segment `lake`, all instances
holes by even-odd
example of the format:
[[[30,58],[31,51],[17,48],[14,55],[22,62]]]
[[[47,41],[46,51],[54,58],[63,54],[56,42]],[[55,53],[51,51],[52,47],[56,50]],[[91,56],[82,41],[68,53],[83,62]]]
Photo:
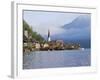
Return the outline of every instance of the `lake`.
[[[91,64],[91,53],[90,49],[87,49],[83,50],[67,50],[53,51],[37,51],[31,52],[27,54],[23,55],[23,69],[32,69],[47,68],[56,68],[60,67],[58,68],[63,67],[77,67],[86,66],[90,66]]]

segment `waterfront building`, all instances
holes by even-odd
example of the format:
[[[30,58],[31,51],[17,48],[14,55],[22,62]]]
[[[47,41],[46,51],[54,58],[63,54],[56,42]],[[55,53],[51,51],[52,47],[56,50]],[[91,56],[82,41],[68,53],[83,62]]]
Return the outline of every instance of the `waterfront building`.
[[[43,46],[43,48],[45,48],[49,47],[48,43],[45,43]]]
[[[24,30],[24,35],[27,39],[28,37],[28,31],[26,30]]]
[[[39,43],[35,43],[35,49],[39,49],[38,50],[40,49],[40,44]]]

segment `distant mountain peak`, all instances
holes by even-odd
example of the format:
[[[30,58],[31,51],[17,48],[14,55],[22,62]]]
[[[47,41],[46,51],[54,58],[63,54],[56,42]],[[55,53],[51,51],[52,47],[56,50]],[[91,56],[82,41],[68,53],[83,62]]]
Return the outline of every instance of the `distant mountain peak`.
[[[61,27],[65,29],[77,28],[81,29],[79,28],[89,27],[91,22],[90,16],[88,15],[81,15],[75,19],[70,23],[69,24],[65,24]]]

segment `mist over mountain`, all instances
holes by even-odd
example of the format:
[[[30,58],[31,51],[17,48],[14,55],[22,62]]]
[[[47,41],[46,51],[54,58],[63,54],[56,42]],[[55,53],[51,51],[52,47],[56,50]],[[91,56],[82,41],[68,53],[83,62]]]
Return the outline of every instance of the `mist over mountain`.
[[[91,45],[91,27],[90,29],[91,25],[91,19],[90,15],[84,15],[80,16],[73,20],[71,23],[62,25],[62,28],[66,30],[67,31],[61,34],[52,35],[52,37],[51,35],[52,40],[59,40],[60,39],[64,41],[65,43],[69,42],[69,43],[73,42],[71,43],[80,43],[81,45],[81,47],[88,48],[92,47],[91,46],[90,43]]]
[[[62,28],[67,29],[76,29],[74,28],[79,29],[90,28],[91,23],[90,25],[91,21],[90,15],[83,15],[78,17],[70,23],[68,24],[63,25]]]

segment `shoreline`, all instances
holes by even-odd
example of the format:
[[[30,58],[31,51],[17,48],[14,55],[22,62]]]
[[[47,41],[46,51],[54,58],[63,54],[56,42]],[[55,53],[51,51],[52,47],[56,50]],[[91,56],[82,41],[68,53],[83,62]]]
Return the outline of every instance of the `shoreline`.
[[[23,54],[30,54],[34,52],[34,53],[37,52],[59,52],[68,51],[72,52],[73,51],[80,51],[91,50],[91,48],[85,48],[84,50],[80,49],[67,50],[47,50],[41,51],[43,50],[38,50],[27,52],[23,52]]]

